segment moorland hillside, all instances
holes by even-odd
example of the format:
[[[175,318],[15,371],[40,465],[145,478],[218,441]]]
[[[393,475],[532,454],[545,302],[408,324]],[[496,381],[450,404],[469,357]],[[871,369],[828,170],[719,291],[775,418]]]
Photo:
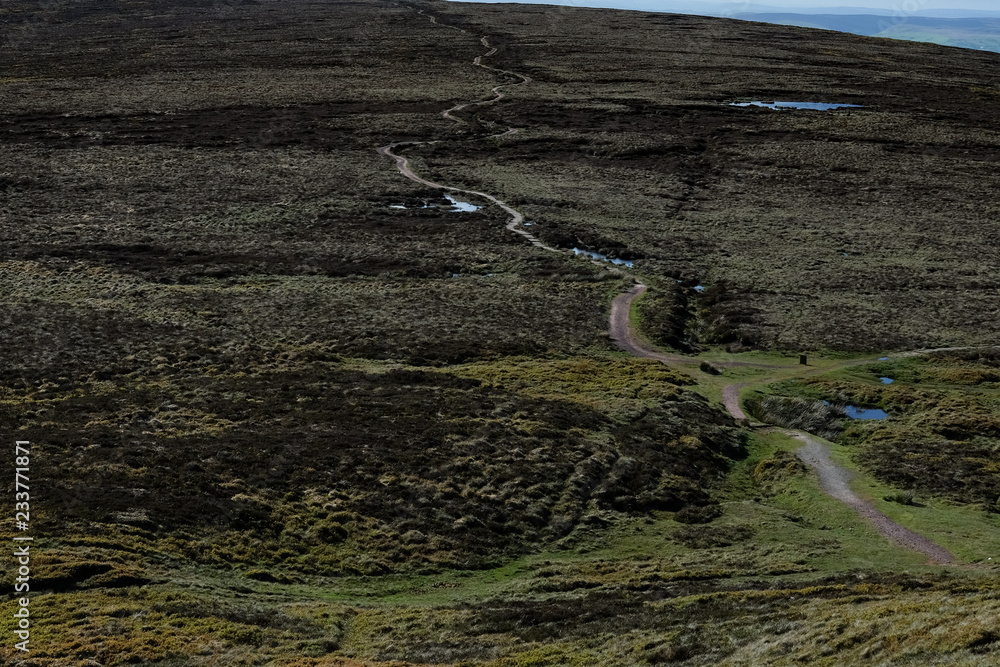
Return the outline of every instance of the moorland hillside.
[[[638,12],[436,2],[98,0],[36,3],[13,0],[1,7],[0,92],[0,420],[7,438],[32,442],[32,653],[0,645],[2,660],[21,665],[373,665],[872,664],[992,664],[996,653],[997,448],[1000,419],[996,350],[897,355],[907,349],[994,344],[998,321],[996,161],[1000,55],[719,19]],[[836,463],[855,474],[856,489],[894,520],[948,548],[956,563],[945,567],[885,538],[850,508],[830,497],[794,453],[801,442],[725,414],[722,398],[749,383],[761,418],[776,405],[861,402],[890,411],[886,424],[827,423]],[[650,290],[627,314],[648,345],[674,348],[666,363],[626,353],[608,334],[611,303],[641,280]],[[480,195],[450,193],[407,178],[379,147],[391,146],[425,180],[496,197],[526,216],[517,235],[505,210]],[[828,112],[732,105],[777,100],[858,104]],[[0,630],[10,637],[16,600],[5,597]]]

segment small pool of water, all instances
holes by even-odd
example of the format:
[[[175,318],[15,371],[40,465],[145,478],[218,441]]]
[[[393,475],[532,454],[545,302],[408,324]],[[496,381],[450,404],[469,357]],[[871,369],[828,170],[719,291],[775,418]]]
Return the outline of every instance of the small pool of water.
[[[852,419],[865,420],[883,420],[887,419],[888,415],[884,410],[878,409],[871,409],[859,408],[855,406],[847,405],[844,409],[847,416]],[[824,405],[830,405],[829,401],[823,400]]]
[[[881,357],[877,360],[882,361],[888,361],[891,359],[888,357]]]
[[[741,103],[730,103],[731,106],[745,107],[754,106],[775,109],[789,108],[794,109],[820,110],[824,111],[842,108],[862,108],[862,105],[827,103],[805,102],[777,101],[768,103],[759,101]]]
[[[696,285],[693,289],[697,292],[699,293],[703,293],[708,289],[704,286],[700,285]]]
[[[880,409],[870,409],[858,408],[854,406],[846,406],[845,411],[848,417],[852,419],[863,420],[883,420],[887,419],[888,415],[886,412]]]
[[[886,377],[881,377],[880,379],[883,384],[888,385],[892,384],[894,381],[894,379]]]
[[[451,212],[472,212],[480,210],[481,206],[477,206],[470,203],[459,200],[450,195],[445,195],[445,198],[449,200],[452,204],[452,208]]]
[[[595,259],[609,262],[616,265],[623,265],[631,268],[635,265],[633,261],[618,259],[616,258],[612,259],[605,255],[599,253],[583,250],[575,247],[571,249],[577,256],[581,255]]]

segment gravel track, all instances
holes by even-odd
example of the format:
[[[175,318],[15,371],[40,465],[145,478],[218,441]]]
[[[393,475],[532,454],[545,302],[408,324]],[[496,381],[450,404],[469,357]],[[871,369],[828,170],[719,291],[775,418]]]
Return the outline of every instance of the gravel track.
[[[723,402],[728,412],[736,419],[747,419],[748,417],[741,408],[740,403],[740,390],[751,383],[744,383],[742,384],[733,384],[725,386],[722,394],[723,398]]]
[[[658,351],[643,340],[635,329],[630,318],[630,310],[633,302],[646,292],[647,286],[637,281],[630,290],[619,295],[613,302],[610,318],[610,335],[622,349],[635,356],[659,360],[665,364],[690,366],[700,364],[701,359]],[[789,365],[764,364],[749,362],[733,362],[721,361],[712,363],[713,366],[725,368],[747,367],[771,369],[792,368],[797,366]]]
[[[902,526],[880,512],[852,491],[849,485],[851,472],[831,461],[826,445],[807,433],[784,430],[783,432],[806,443],[797,453],[800,459],[818,473],[821,486],[827,494],[849,506],[873,525],[878,532],[893,542],[927,556],[935,564],[954,564],[955,560],[951,553],[928,538]],[[611,336],[621,348],[635,356],[654,359],[669,365],[691,365],[699,361],[695,359],[659,352],[642,341],[632,325],[629,315],[632,303],[646,291],[646,286],[639,283],[613,301],[610,322]],[[755,383],[725,385],[722,392],[723,402],[730,415],[741,421],[748,418],[740,405],[740,390]],[[784,368],[795,367],[733,362],[721,362],[713,365],[728,367],[749,365],[766,368]],[[869,363],[868,360],[848,362],[845,366]],[[904,353],[897,356],[912,356],[926,351]],[[821,369],[806,371],[810,375]]]
[[[928,556],[932,564],[955,564],[955,558],[951,553],[928,538],[902,526],[880,512],[876,508],[853,492],[848,484],[852,473],[831,461],[828,447],[816,438],[806,433],[786,430],[785,433],[805,443],[797,452],[798,457],[811,468],[817,472],[822,488],[827,494],[849,506],[860,515],[872,523],[879,533],[901,546]]]
[[[891,541],[911,550],[927,555],[933,564],[954,564],[955,560],[952,554],[928,538],[897,523],[877,510],[872,504],[858,496],[850,487],[851,472],[831,461],[828,447],[820,440],[805,432],[783,429],[778,430],[806,444],[795,453],[800,459],[817,473],[822,488],[827,494],[849,506],[873,525],[878,532]],[[728,412],[736,419],[746,419],[747,415],[742,410],[739,403],[739,391],[752,383],[726,385],[723,390],[723,401]]]

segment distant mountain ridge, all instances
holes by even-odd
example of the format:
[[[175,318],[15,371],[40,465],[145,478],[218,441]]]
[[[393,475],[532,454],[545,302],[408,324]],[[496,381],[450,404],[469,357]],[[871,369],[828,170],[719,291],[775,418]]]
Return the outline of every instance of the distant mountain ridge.
[[[1000,18],[1000,8],[987,10],[983,9],[955,8],[942,9],[938,8],[917,10],[912,12],[898,9],[884,9],[860,6],[848,7],[805,7],[766,5],[751,3],[740,3],[745,8],[739,13],[748,14],[796,14],[819,15],[863,15],[896,16],[933,18]],[[725,5],[738,3],[721,3]],[[692,6],[688,3],[677,3]],[[662,8],[664,3],[659,3]],[[644,3],[648,5],[653,3]]]
[[[451,0],[458,1],[488,3],[543,4],[561,6],[603,8],[723,17],[733,17],[739,15],[781,14],[790,15],[824,15],[877,16],[899,18],[1000,18],[1000,8],[980,9],[985,3],[977,3],[977,7],[965,8],[958,7],[921,9],[917,11],[908,11],[904,8],[884,8],[857,6],[853,7],[833,7],[783,6],[732,0],[529,0]]]
[[[779,13],[740,13],[732,17],[737,19],[785,25],[825,29],[861,35],[928,42],[957,47],[1000,52],[1000,18],[942,18],[926,16],[895,17],[873,14],[852,15]]]

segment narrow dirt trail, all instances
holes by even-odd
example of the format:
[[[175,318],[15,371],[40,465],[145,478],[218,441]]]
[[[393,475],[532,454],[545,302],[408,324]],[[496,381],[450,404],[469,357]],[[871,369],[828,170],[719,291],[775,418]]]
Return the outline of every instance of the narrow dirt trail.
[[[480,40],[483,46],[490,50],[472,60],[474,65],[497,73],[504,74],[520,78],[520,82],[505,84],[499,84],[491,89],[494,97],[486,100],[463,103],[452,107],[442,112],[442,117],[467,126],[466,121],[453,115],[453,113],[472,106],[483,106],[493,104],[507,97],[500,89],[507,86],[522,85],[530,83],[532,79],[524,75],[510,71],[492,67],[482,64],[482,59],[493,55],[497,52],[497,48],[490,45],[488,38],[484,36]]]
[[[736,419],[741,420],[748,419],[748,417],[741,408],[740,403],[740,390],[752,383],[744,383],[742,384],[731,384],[724,387],[722,394],[723,398],[723,402],[728,412]]]
[[[631,304],[647,290],[646,285],[637,282],[630,290],[619,295],[613,300],[610,317],[610,336],[624,350],[634,356],[658,360],[667,365],[697,365],[698,360],[680,355],[663,353],[647,345],[638,334],[633,325],[630,316]]]
[[[647,291],[647,286],[638,281],[630,290],[619,295],[613,302],[610,318],[610,328],[611,336],[622,349],[635,356],[658,360],[667,365],[698,365],[701,360],[693,357],[662,352],[652,347],[641,338],[631,321],[630,312],[632,304]],[[747,367],[769,369],[796,368],[794,365],[763,364],[750,362],[711,362],[714,366],[727,368],[736,367]]]
[[[397,142],[377,148],[378,153],[395,161],[397,168],[404,177],[431,188],[480,197],[489,201],[502,209],[510,216],[510,220],[506,226],[508,230],[522,236],[534,246],[552,252],[562,253],[565,252],[547,245],[521,227],[525,217],[521,212],[495,196],[479,191],[460,188],[432,181],[418,175],[412,169],[407,158],[394,152],[395,148],[402,146],[429,145],[439,143],[438,141],[416,142]],[[480,41],[489,51],[473,60],[474,65],[485,69],[519,78],[520,82],[496,85],[492,88],[493,98],[486,100],[459,104],[440,113],[444,118],[467,126],[467,122],[452,114],[468,107],[492,104],[506,98],[500,88],[527,84],[533,81],[530,77],[506,70],[491,67],[482,64],[482,58],[495,54],[497,49],[491,46],[487,37],[483,36]],[[519,130],[515,128],[510,128],[505,131],[488,137],[501,137],[516,134]],[[434,16],[428,17],[432,23],[466,33],[463,29],[439,23]]]
[[[434,182],[426,179],[413,172],[406,157],[394,153],[392,149],[401,145],[436,142],[400,142],[381,147],[376,150],[381,154],[395,160],[398,170],[406,177],[416,182],[432,188],[481,197],[495,204],[511,216],[507,229],[524,237],[535,246],[553,252],[562,253],[563,251],[544,244],[536,237],[525,230],[518,227],[524,222],[523,214],[508,204],[490,194],[479,191],[465,189]]]
[[[827,494],[852,508],[861,516],[870,522],[879,533],[894,543],[927,556],[932,564],[947,565],[956,563],[951,553],[930,539],[897,523],[876,509],[872,504],[858,496],[850,487],[851,472],[831,460],[828,447],[814,436],[805,432],[786,429],[772,429],[804,442],[805,446],[797,450],[796,454],[802,461],[817,473],[821,487]],[[737,419],[748,419],[741,407],[739,397],[741,388],[759,383],[728,384],[723,390],[723,402],[730,415]]]
[[[899,524],[877,510],[872,504],[858,496],[850,487],[851,472],[831,460],[828,447],[816,437],[805,432],[786,429],[772,429],[806,443],[796,453],[800,459],[817,473],[821,487],[827,494],[850,507],[873,525],[878,532],[891,541],[911,550],[927,555],[932,563],[944,565],[955,563],[954,555],[928,538]],[[739,393],[742,388],[756,383],[728,384],[723,391],[723,401],[728,412],[736,419],[748,418],[739,405]]]

